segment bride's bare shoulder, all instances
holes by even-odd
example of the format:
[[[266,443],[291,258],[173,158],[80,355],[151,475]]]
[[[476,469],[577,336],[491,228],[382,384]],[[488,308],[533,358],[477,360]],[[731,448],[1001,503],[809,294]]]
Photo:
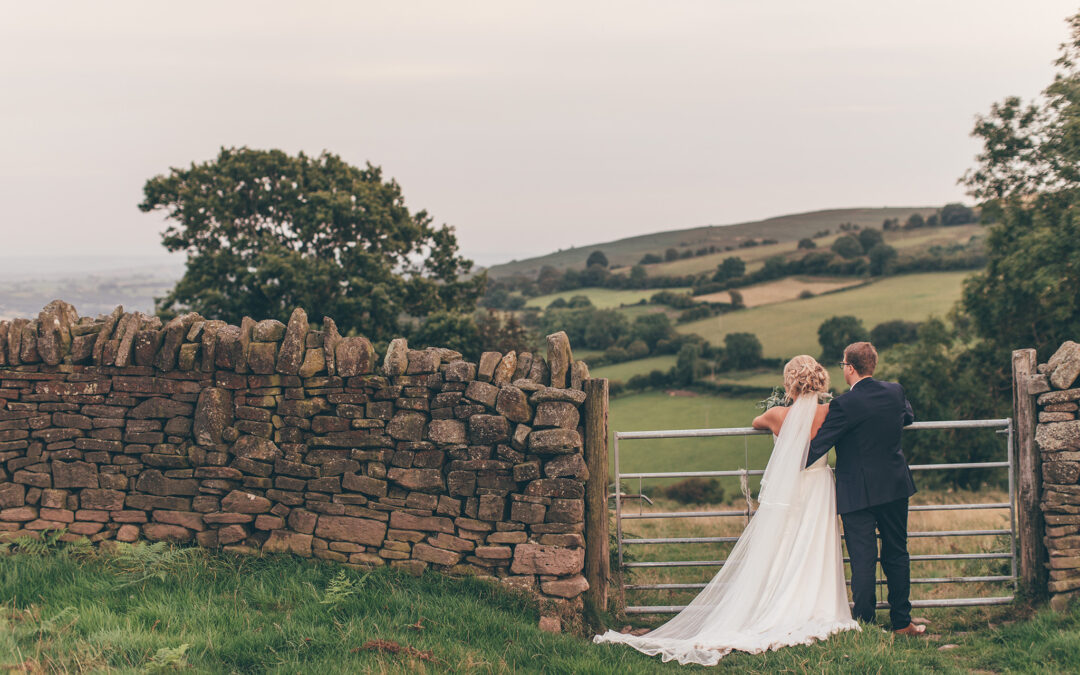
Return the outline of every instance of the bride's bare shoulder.
[[[811,437],[816,436],[817,432],[825,421],[829,410],[829,404],[819,404],[817,407],[811,429]]]
[[[788,408],[783,406],[774,406],[755,418],[752,423],[753,427],[759,429],[767,429],[777,435],[788,413]]]

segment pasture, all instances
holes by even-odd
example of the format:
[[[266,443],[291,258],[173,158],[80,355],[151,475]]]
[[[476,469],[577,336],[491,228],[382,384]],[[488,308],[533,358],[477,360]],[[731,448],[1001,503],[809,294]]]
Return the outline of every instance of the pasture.
[[[689,293],[691,289],[687,287],[678,287],[669,289],[624,289],[586,288],[543,295],[529,298],[525,307],[537,307],[544,309],[553,301],[558,298],[568,300],[574,296],[583,295],[589,298],[593,306],[599,309],[616,308],[625,305],[632,305],[649,298],[662,290],[667,290],[677,293]]]
[[[649,372],[656,369],[666,371],[676,364],[676,355],[659,355],[590,369],[590,376],[598,378],[606,378],[613,381],[625,382],[633,375]]]
[[[834,316],[853,315],[862,320],[867,330],[882,322],[895,319],[920,321],[934,315],[944,316],[961,296],[963,280],[971,274],[968,270],[904,275],[884,278],[867,285],[841,292],[761,306],[678,325],[677,330],[684,333],[697,333],[713,344],[722,345],[725,334],[739,332],[755,333],[762,343],[764,356],[786,358],[802,353],[820,354],[816,330],[824,320]]]
[[[865,283],[863,279],[850,277],[838,278],[793,276],[736,289],[742,296],[745,307],[750,308],[762,305],[799,299],[800,294],[808,291],[814,295],[836,291]],[[696,300],[704,302],[730,302],[730,290],[705,295],[695,296]]]

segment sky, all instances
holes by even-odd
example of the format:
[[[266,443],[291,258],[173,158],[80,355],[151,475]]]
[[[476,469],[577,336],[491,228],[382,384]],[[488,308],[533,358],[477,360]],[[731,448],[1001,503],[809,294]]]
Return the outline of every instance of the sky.
[[[1051,81],[1057,46],[1067,37],[1065,19],[1079,8],[1063,1],[917,0],[872,2],[839,0],[495,1],[305,2],[0,2],[0,260],[42,261],[114,256],[161,257],[162,215],[138,212],[143,182],[170,169],[212,159],[222,145],[337,154],[352,164],[378,164],[401,184],[408,205],[456,228],[463,253],[484,265],[627,236],[711,224],[726,224],[824,208],[933,205],[966,198],[957,182],[980,147],[969,135],[976,116],[1007,95],[1034,96]]]

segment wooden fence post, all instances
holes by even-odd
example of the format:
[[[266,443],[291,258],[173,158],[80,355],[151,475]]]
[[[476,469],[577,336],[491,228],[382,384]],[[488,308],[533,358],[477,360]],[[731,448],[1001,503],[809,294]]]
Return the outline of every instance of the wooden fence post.
[[[1012,355],[1014,427],[1015,440],[1016,506],[1019,547],[1019,576],[1023,588],[1034,597],[1044,596],[1047,589],[1045,562],[1046,554],[1044,538],[1045,522],[1040,508],[1041,488],[1041,462],[1038,448],[1035,443],[1036,415],[1034,396],[1029,393],[1031,376],[1036,372],[1036,351],[1032,349],[1014,350]]]
[[[596,378],[584,381],[584,389],[587,395],[584,407],[584,456],[589,474],[585,492],[585,540],[586,544],[585,575],[590,587],[585,598],[591,601],[598,610],[605,611],[607,607],[609,568],[609,516],[607,502],[608,480],[608,379]]]

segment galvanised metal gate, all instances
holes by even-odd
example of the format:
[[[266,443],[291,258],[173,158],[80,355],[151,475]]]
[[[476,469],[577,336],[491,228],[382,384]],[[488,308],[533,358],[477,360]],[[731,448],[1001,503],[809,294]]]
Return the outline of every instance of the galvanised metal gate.
[[[634,473],[620,473],[620,442],[629,440],[706,437],[744,437],[770,434],[766,431],[745,427],[685,430],[614,432],[614,498],[619,566],[624,569],[655,567],[721,567],[724,560],[682,560],[643,562],[624,562],[624,547],[630,545],[697,544],[735,542],[739,537],[627,538],[623,534],[623,520],[710,517],[753,517],[749,500],[744,510],[667,512],[649,512],[639,509],[637,513],[624,513],[622,487],[623,479],[638,479],[640,488],[642,479],[702,477],[746,477],[762,475],[764,471],[745,468],[736,470]],[[918,422],[905,427],[905,431],[963,429],[992,429],[1006,437],[1006,461],[911,465],[911,471],[1008,468],[1008,502],[990,503],[911,505],[909,511],[1009,509],[1010,529],[908,532],[908,538],[1009,535],[1009,552],[910,555],[912,561],[935,560],[1009,559],[1011,574],[1003,575],[912,578],[911,584],[1010,582],[1015,592],[1017,576],[1017,545],[1015,499],[1015,470],[1012,419]],[[912,600],[912,607],[949,607],[1006,604],[1012,602],[1014,594],[1000,596]],[[703,588],[705,583],[628,584],[624,583],[623,590],[690,590]],[[627,606],[627,614],[677,613],[684,607],[675,605]],[[878,608],[887,608],[889,603],[879,602]]]

